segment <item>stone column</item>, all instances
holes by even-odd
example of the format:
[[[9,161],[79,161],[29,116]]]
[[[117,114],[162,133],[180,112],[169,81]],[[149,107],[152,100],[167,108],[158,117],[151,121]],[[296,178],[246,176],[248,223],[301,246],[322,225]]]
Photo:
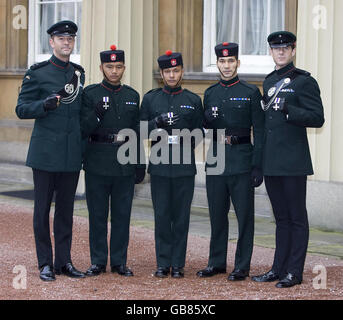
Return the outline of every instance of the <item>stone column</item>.
[[[343,21],[341,15],[343,11],[343,2],[338,0],[309,0],[307,1],[298,1],[297,58],[297,67],[304,69],[312,73],[312,76],[317,79],[321,90],[321,95],[325,111],[325,123],[322,129],[308,129],[310,144],[315,173],[315,180],[334,181],[343,181],[343,172],[342,168],[343,158],[343,141],[340,137],[343,115],[343,111],[341,107],[341,101],[343,101],[343,90],[339,88],[340,81],[343,68],[343,63],[340,56],[343,48],[343,42],[341,32],[343,29]]]
[[[152,71],[154,61],[154,30],[155,12],[156,0],[127,0],[123,1],[117,0],[89,0],[83,2],[82,15],[82,33],[81,56],[81,63],[86,71],[86,84],[100,82],[102,79],[102,75],[99,70],[100,60],[99,53],[104,50],[108,50],[112,44],[125,51],[126,67],[126,71],[123,79],[123,83],[130,85],[140,93],[141,97],[144,93],[152,88],[154,84]]]

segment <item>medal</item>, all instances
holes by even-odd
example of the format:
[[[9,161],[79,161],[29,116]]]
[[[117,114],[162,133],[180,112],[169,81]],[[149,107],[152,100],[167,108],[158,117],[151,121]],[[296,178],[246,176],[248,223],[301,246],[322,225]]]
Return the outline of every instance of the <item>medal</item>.
[[[109,97],[103,97],[103,108],[107,110],[109,107]]]
[[[281,100],[280,98],[276,98],[274,102],[275,104],[273,108],[275,111],[279,110],[280,108],[279,104]]]
[[[169,118],[168,122],[170,126],[171,125],[173,124],[173,119],[172,121],[173,116],[173,112],[168,112],[168,120]]]
[[[218,110],[218,107],[212,107],[212,114],[215,118],[218,116],[218,112],[217,114]]]

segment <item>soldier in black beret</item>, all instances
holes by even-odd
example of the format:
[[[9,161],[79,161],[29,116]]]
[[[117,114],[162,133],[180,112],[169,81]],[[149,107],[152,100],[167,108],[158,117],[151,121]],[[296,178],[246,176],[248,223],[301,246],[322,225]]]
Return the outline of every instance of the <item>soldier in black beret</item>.
[[[73,205],[81,167],[81,145],[80,120],[81,96],[85,79],[83,67],[69,61],[70,56],[74,48],[77,25],[71,21],[61,21],[50,27],[47,31],[50,36],[50,44],[53,50],[53,54],[50,59],[33,65],[25,74],[16,109],[17,116],[22,119],[35,119],[35,121],[26,163],[33,171],[35,197],[33,221],[36,247],[40,277],[43,281],[50,281],[55,280],[55,274],[64,274],[71,277],[79,278],[84,277],[83,273],[74,268],[70,254],[72,239]],[[50,236],[49,215],[51,203],[54,191],[56,195],[55,202],[54,233],[55,243],[55,260],[53,263],[53,254]]]
[[[308,142],[306,127],[321,128],[324,122],[323,106],[320,95],[320,90],[316,80],[306,71],[296,68],[293,63],[296,52],[296,36],[290,32],[280,31],[269,35],[268,40],[270,47],[270,51],[276,66],[274,71],[267,76],[263,84],[264,95],[261,105],[265,113],[265,137],[263,159],[263,167],[266,188],[271,202],[276,223],[276,246],[273,265],[270,271],[264,274],[253,277],[254,281],[263,282],[280,281],[275,285],[279,288],[291,287],[302,282],[303,272],[309,236],[309,228],[306,204],[306,194],[307,176],[313,174],[313,170]]]
[[[226,272],[228,237],[228,215],[231,199],[234,207],[238,222],[239,235],[237,244],[234,267],[227,280],[237,281],[242,280],[249,276],[250,264],[253,248],[254,226],[254,187],[258,187],[263,182],[262,165],[262,155],[264,115],[260,107],[261,93],[257,87],[240,79],[238,75],[238,68],[241,62],[238,58],[239,46],[235,43],[224,42],[214,47],[217,58],[217,66],[221,77],[220,81],[207,89],[204,96],[205,128],[213,131],[212,144],[215,155],[219,144],[224,144],[225,154],[225,167],[222,173],[210,174],[210,169],[214,166],[206,162],[206,186],[211,226],[211,236],[208,266],[196,274],[200,277],[209,277]],[[222,135],[217,133],[218,128],[226,133]],[[251,130],[253,130],[254,143],[251,140]]]
[[[110,251],[110,257],[111,272],[126,276],[133,276],[132,270],[127,267],[127,250],[129,242],[129,231],[130,219],[134,189],[134,185],[143,181],[145,174],[145,164],[129,163],[123,166],[118,159],[118,150],[126,141],[125,137],[119,131],[123,129],[134,129],[138,137],[139,113],[139,94],[132,87],[120,84],[125,71],[125,55],[123,50],[117,50],[116,46],[112,44],[111,49],[100,53],[101,64],[100,69],[103,74],[103,82],[87,86],[84,91],[81,115],[81,124],[83,137],[87,139],[83,165],[85,171],[86,197],[89,214],[89,234],[91,265],[85,275],[94,276],[106,271],[108,251]],[[109,209],[111,213],[111,227],[110,250],[107,244],[107,230]]]
[[[180,136],[181,129],[187,129],[191,132],[196,129],[202,128],[203,113],[202,104],[200,97],[188,90],[181,87],[183,72],[183,60],[181,54],[168,50],[165,55],[159,56],[158,61],[160,73],[164,83],[164,88],[153,89],[144,95],[141,108],[141,121],[147,121],[149,133],[162,131],[166,133],[163,140],[159,141],[168,152],[169,156],[168,163],[151,163],[151,156],[148,170],[151,180],[151,190],[155,221],[155,245],[157,265],[157,269],[154,275],[161,278],[169,276],[170,271],[173,278],[179,278],[184,276],[184,272],[191,203],[193,198],[196,169],[194,154],[195,143],[187,144]],[[173,164],[173,154],[176,154],[174,147],[189,148],[191,157],[188,163],[183,158],[183,150],[179,155],[178,163]],[[154,147],[158,141],[152,141]]]

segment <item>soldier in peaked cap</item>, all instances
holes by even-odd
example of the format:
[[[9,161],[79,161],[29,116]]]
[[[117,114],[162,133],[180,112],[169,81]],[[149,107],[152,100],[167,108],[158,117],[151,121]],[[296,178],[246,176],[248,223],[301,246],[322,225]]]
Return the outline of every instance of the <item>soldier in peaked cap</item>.
[[[206,185],[211,225],[211,234],[209,258],[207,267],[196,274],[200,277],[209,277],[226,272],[228,236],[228,215],[231,198],[238,221],[239,234],[236,251],[234,269],[229,275],[228,280],[244,280],[249,274],[253,246],[254,226],[254,187],[258,187],[263,182],[262,167],[262,147],[264,119],[264,115],[260,107],[261,94],[257,87],[239,79],[237,72],[240,62],[238,58],[239,44],[224,42],[216,46],[217,65],[221,78],[219,82],[207,89],[204,96],[205,128],[213,130],[213,142],[214,152],[216,152],[218,143],[225,144],[225,167],[223,172],[219,174],[208,174],[208,170],[211,165],[207,163]],[[222,129],[226,134],[221,136],[217,133],[217,129]],[[251,141],[251,129],[253,129],[254,144]]]
[[[70,254],[72,238],[72,228],[74,199],[81,167],[81,139],[79,114],[81,105],[81,96],[85,79],[83,67],[68,61],[74,48],[77,25],[71,21],[61,21],[50,27],[47,32],[50,36],[50,44],[53,50],[53,54],[49,60],[34,65],[26,72],[18,99],[16,113],[20,119],[35,119],[35,121],[26,163],[33,171],[34,189],[35,197],[33,222],[40,277],[43,281],[50,281],[55,280],[55,274],[64,274],[68,276],[81,278],[85,275],[73,267]],[[49,215],[51,203],[54,192],[56,196],[55,201],[54,233],[55,241],[55,262],[53,258],[49,224]]]
[[[200,97],[188,90],[181,87],[183,72],[183,62],[181,53],[167,51],[165,55],[159,56],[158,61],[160,72],[165,87],[149,91],[143,98],[141,109],[141,121],[147,121],[150,134],[162,131],[166,134],[159,142],[153,141],[153,146],[158,143],[162,144],[161,150],[167,148],[169,156],[168,163],[153,163],[151,157],[148,171],[151,176],[151,190],[155,221],[155,246],[157,265],[157,269],[154,275],[161,278],[169,276],[171,267],[171,276],[175,278],[184,277],[184,271],[191,203],[193,198],[196,169],[194,157],[194,144],[183,145],[184,141],[178,133],[183,129],[193,130],[202,128],[203,111]],[[191,159],[188,164],[184,163],[181,150],[178,164],[172,162],[175,146],[190,148]]]
[[[293,62],[296,52],[296,35],[286,31],[279,31],[269,35],[268,40],[270,47],[270,51],[276,66],[274,71],[267,76],[263,84],[264,95],[261,104],[265,114],[265,136],[263,158],[263,167],[266,189],[270,199],[276,223],[276,246],[273,265],[270,272],[251,278],[255,281],[262,282],[280,281],[275,285],[280,288],[291,287],[302,282],[302,277],[308,243],[309,229],[306,205],[306,193],[307,175],[312,175],[313,171],[306,130],[307,127],[320,128],[324,122],[323,106],[320,95],[320,90],[316,81],[309,73],[294,66]]]
[[[85,172],[86,194],[89,217],[89,234],[91,265],[86,274],[91,277],[106,271],[108,252],[107,237],[108,215],[110,209],[111,213],[110,258],[111,272],[126,276],[133,276],[133,272],[126,266],[127,260],[127,251],[129,240],[129,230],[132,201],[134,193],[134,185],[143,181],[145,174],[145,164],[129,163],[123,166],[118,159],[118,150],[126,141],[125,137],[119,131],[123,129],[134,129],[138,135],[139,117],[139,94],[132,87],[120,84],[125,70],[125,51],[119,50],[113,45],[111,49],[100,53],[101,64],[100,69],[103,74],[103,79],[101,83],[91,85],[85,88],[83,98],[83,104],[81,112],[81,124],[83,136],[87,141],[83,165]]]

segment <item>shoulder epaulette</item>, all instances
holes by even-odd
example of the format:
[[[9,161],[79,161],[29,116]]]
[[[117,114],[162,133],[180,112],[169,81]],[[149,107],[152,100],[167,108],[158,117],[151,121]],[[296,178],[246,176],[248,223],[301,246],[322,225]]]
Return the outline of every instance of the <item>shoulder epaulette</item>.
[[[84,91],[88,91],[96,88],[100,85],[98,84],[93,84],[86,86],[84,90]]]
[[[30,68],[32,70],[36,70],[49,64],[49,63],[48,59],[47,61],[45,61],[33,64]]]
[[[73,67],[77,69],[83,73],[85,73],[85,71],[83,67],[82,66],[72,62],[69,63],[73,66]]]
[[[205,92],[210,90],[215,87],[219,85],[219,82],[217,82],[215,83],[206,89]]]
[[[268,74],[265,78],[266,79],[272,75],[277,71],[275,69],[274,71]]]
[[[301,69],[296,68],[295,71],[296,72],[303,75],[308,76],[312,75],[311,74],[311,73]]]
[[[163,90],[161,89],[163,88],[156,88],[149,90],[146,94],[146,95],[152,93],[159,91]]]
[[[125,87],[125,88],[130,90],[139,95],[139,94],[135,89],[130,86],[124,84],[123,87]]]
[[[193,92],[188,89],[184,88],[183,90],[188,93],[190,93],[190,94],[195,96],[196,97],[200,97],[195,93]]]
[[[240,83],[246,87],[251,88],[249,89],[254,90],[258,89],[256,85],[252,84],[249,83],[243,80],[240,80]]]

